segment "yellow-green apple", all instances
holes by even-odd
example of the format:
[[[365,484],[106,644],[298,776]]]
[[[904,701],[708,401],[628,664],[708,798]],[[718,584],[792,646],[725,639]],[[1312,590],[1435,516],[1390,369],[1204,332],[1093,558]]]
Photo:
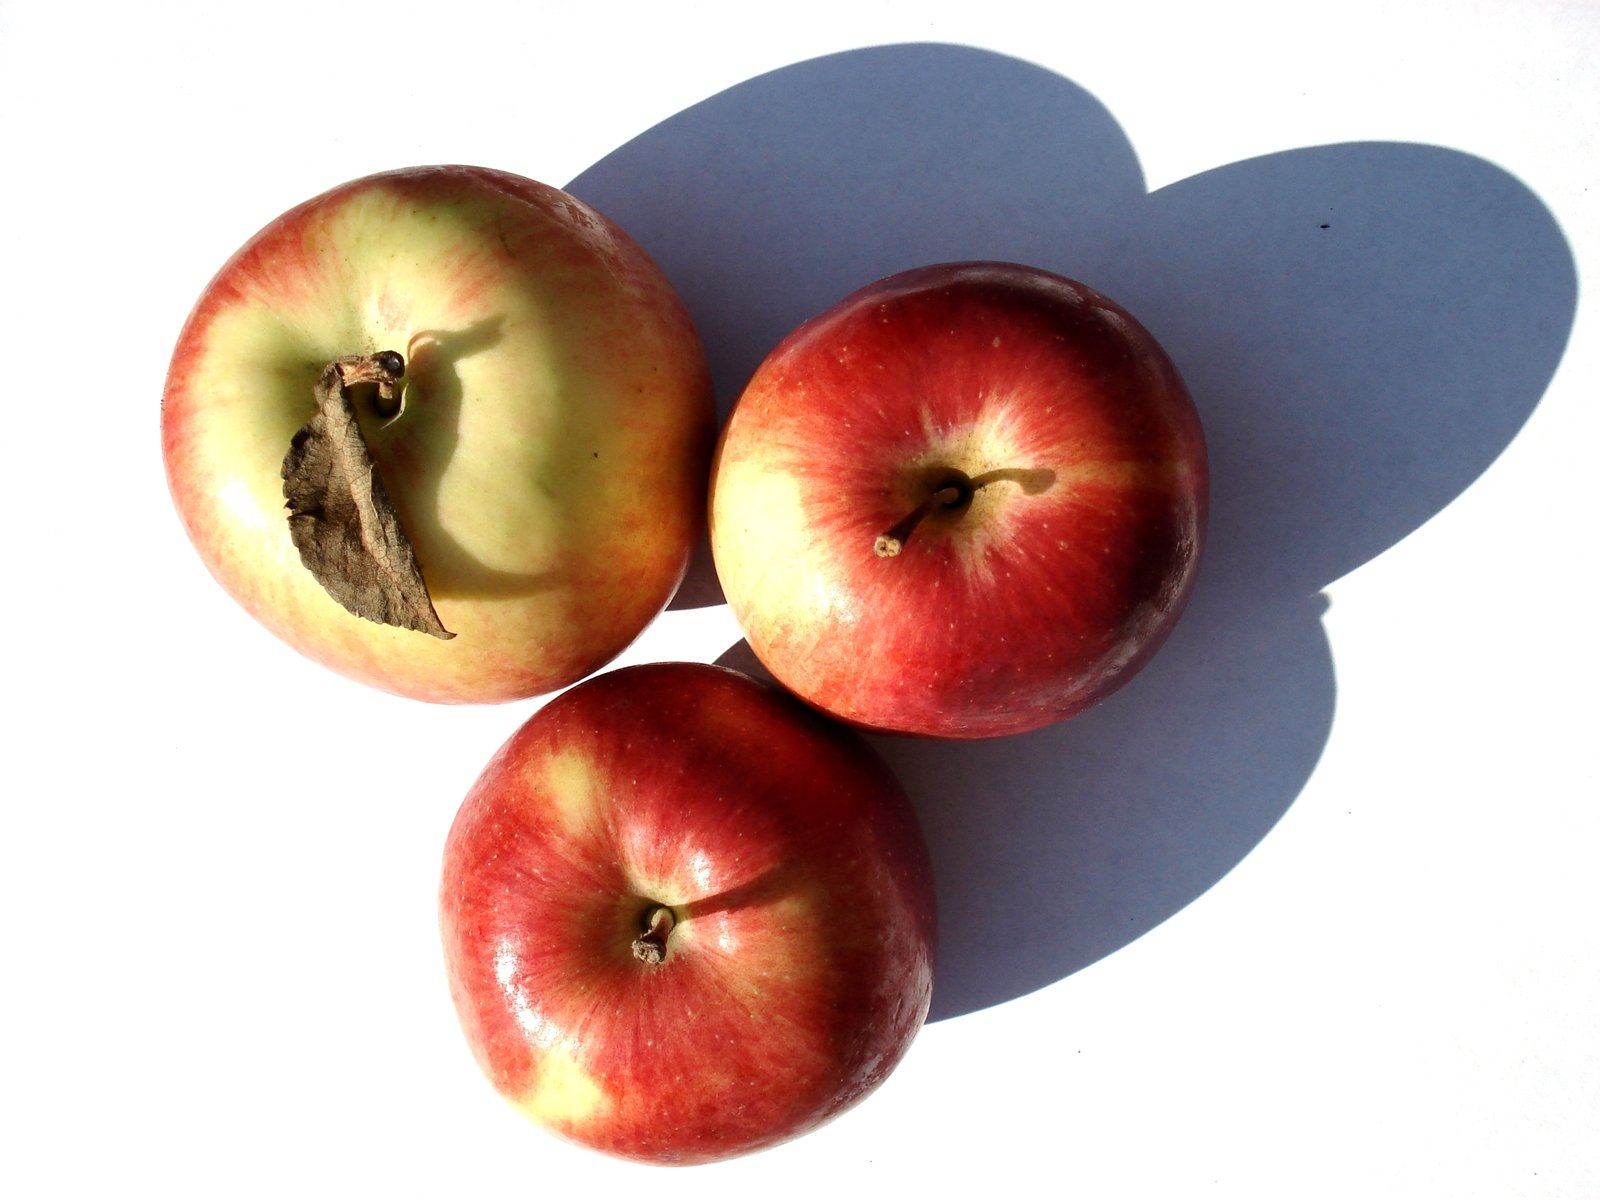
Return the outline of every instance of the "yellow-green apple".
[[[930,865],[915,818],[895,778],[856,734],[815,714],[781,691],[723,667],[668,662],[598,674],[550,701],[503,746],[468,794],[447,838],[441,890],[441,922],[450,987],[468,1041],[487,1077],[527,1116],[566,1138],[619,1156],[659,1163],[698,1163],[761,1149],[807,1131],[864,1097],[897,1065],[924,1020],[930,1000],[936,912]]]
[[[761,364],[729,415],[714,460],[710,512],[713,559],[729,603],[756,656],[776,678],[810,703],[855,725],[878,730],[956,738],[1009,735],[1070,717],[1109,694],[1143,665],[1174,626],[1191,590],[1206,524],[1208,473],[1201,423],[1178,372],[1151,335],[1125,309],[1084,285],[1038,269],[1007,263],[961,263],[915,269],[864,288],[792,332]]]
[[[210,282],[184,327],[172,359],[162,403],[163,452],[171,491],[184,526],[212,574],[254,616],[308,657],[391,692],[437,701],[490,702],[546,693],[590,673],[621,651],[670,600],[700,529],[714,415],[703,349],[680,297],[646,253],[609,220],[562,191],[510,174],[462,165],[379,173],[335,188],[285,213],[248,241]],[[386,608],[406,571],[422,587]]]

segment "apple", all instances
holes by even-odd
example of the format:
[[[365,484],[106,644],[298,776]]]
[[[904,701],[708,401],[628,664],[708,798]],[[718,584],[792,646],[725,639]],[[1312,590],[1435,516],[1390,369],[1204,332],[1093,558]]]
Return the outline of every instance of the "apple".
[[[681,299],[647,254],[606,218],[562,191],[503,172],[461,165],[391,171],[346,183],[291,209],[248,240],[207,286],[179,336],[162,399],[162,445],[170,491],[185,528],[211,574],[257,619],[305,655],[362,682],[433,702],[495,702],[549,692],[594,671],[627,646],[673,595],[701,529],[714,414],[704,351]]]
[[[895,275],[856,292],[787,336],[758,368],[726,421],[713,463],[710,509],[711,551],[727,600],[755,655],[774,677],[809,703],[860,728],[947,738],[991,737],[1022,732],[1076,715],[1123,684],[1150,658],[1178,620],[1193,586],[1207,516],[1208,470],[1201,423],[1177,370],[1150,334],[1126,310],[1083,284],[1025,265],[979,262],[930,266]]]
[[[441,924],[450,988],[468,1042],[493,1085],[531,1119],[579,1145],[656,1164],[705,1162],[761,1149],[808,1131],[863,1098],[895,1068],[926,1017],[931,991],[936,902],[927,852],[906,798],[891,773],[855,733],[810,711],[779,689],[723,667],[660,662],[602,673],[551,700],[500,749],[466,797],[447,837],[441,888]]]

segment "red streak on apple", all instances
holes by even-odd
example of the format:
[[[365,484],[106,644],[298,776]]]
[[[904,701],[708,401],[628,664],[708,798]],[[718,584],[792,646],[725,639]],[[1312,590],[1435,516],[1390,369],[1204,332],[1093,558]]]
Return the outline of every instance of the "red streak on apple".
[[[935,913],[931,869],[913,814],[890,773],[855,735],[812,714],[779,691],[724,669],[695,664],[655,664],[598,675],[552,701],[502,748],[469,794],[448,837],[441,897],[443,933],[452,992],[469,1042],[492,1083],[534,1120],[581,1144],[646,1162],[693,1163],[757,1150],[806,1131],[858,1101],[887,1076],[924,1022],[931,992]],[[633,950],[663,905],[672,916],[659,963]]]
[[[1122,308],[1082,284],[1011,264],[954,264],[905,273],[864,289],[792,333],[760,367],[728,418],[713,469],[712,546],[728,600],[760,661],[800,697],[856,725],[952,738],[1019,733],[1075,714],[1109,694],[1146,662],[1173,627],[1190,593],[1201,549],[1207,505],[1206,455],[1200,422],[1177,371],[1150,335]]]

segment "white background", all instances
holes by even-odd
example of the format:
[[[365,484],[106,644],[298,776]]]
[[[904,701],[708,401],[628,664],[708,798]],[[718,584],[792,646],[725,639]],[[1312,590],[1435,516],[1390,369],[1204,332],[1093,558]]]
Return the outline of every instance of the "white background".
[[[1339,3],[734,4],[55,5],[0,1],[0,322],[5,334],[4,795],[0,802],[0,1192],[18,1197],[123,1195],[145,1184],[168,1196],[654,1194],[1062,1194],[1103,1197],[1590,1197],[1600,1194],[1600,896],[1595,752],[1595,463],[1600,327],[1582,285],[1600,269],[1600,11],[1588,0],[1345,0]],[[256,627],[207,577],[172,514],[159,459],[158,406],[167,356],[190,304],[229,252],[279,211],[335,183],[379,169],[446,160],[496,166],[573,188],[632,228],[679,282],[707,336],[725,406],[770,339],[856,285],[897,268],[954,257],[1024,257],[1103,287],[1144,317],[1188,374],[1216,455],[1216,538],[1190,617],[1146,676],[1070,728],[977,747],[882,746],[922,811],[939,874],[945,948],[932,1021],[886,1086],[826,1129],[764,1155],[672,1172],[610,1161],[547,1138],[496,1099],[462,1045],[442,980],[434,913],[438,854],[455,806],[490,753],[538,704],[439,710],[372,693],[307,664]],[[740,638],[722,606],[690,598],[663,616],[622,660],[721,658]]]

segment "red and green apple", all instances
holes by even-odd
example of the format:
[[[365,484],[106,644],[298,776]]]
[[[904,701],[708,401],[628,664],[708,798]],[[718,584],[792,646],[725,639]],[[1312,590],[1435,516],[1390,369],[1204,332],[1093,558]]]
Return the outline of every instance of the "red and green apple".
[[[631,667],[594,676],[550,701],[501,748],[468,794],[447,837],[441,892],[441,923],[450,987],[468,1043],[494,1086],[532,1120],[577,1143],[639,1161],[692,1164],[759,1150],[808,1131],[869,1094],[900,1061],[929,1010],[935,932],[934,891],[927,852],[907,800],[890,772],[855,733],[810,711],[780,689],[718,666],[671,663]]]
[[[761,364],[729,415],[714,459],[710,511],[713,558],[728,601],[756,656],[774,677],[811,704],[857,727],[959,739],[1013,734],[1071,717],[1110,694],[1143,666],[1174,627],[1190,595],[1201,551],[1208,501],[1207,459],[1201,423],[1178,371],[1150,333],[1119,305],[1085,285],[1038,269],[1008,263],[959,263],[912,270],[865,287],[791,333]]]
[[[254,616],[304,654],[354,678],[403,695],[438,701],[490,702],[548,692],[589,674],[621,651],[671,599],[703,522],[705,480],[714,420],[705,354],[680,297],[649,257],[616,225],[566,193],[520,177],[479,167],[443,166],[394,171],[349,182],[291,209],[249,240],[209,283],[184,328],[172,358],[162,404],[162,442],[170,490],[186,530],[211,573]],[[329,490],[286,510],[287,455],[330,401],[346,416],[339,436],[365,444],[365,475],[338,449],[314,464]],[[388,585],[400,559],[419,570],[436,637],[373,612],[350,597]],[[311,570],[290,515],[332,561],[333,582]],[[388,500],[384,512],[369,503],[375,490]]]

